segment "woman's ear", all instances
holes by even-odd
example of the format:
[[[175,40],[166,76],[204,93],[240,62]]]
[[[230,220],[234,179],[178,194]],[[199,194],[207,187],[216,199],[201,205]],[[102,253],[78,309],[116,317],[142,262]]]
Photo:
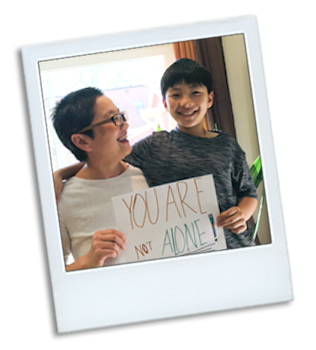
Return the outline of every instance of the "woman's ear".
[[[209,109],[213,104],[214,100],[214,93],[212,90],[208,96],[208,101],[207,105]]]
[[[86,152],[90,152],[92,149],[89,142],[89,138],[85,135],[81,134],[75,134],[71,135],[71,140],[75,146],[82,150]]]

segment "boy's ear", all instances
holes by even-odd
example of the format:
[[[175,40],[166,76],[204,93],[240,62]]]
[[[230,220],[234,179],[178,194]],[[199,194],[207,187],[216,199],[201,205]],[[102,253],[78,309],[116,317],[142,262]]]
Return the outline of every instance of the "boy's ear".
[[[90,145],[88,137],[85,136],[87,135],[79,134],[74,134],[72,135],[71,136],[71,140],[75,146],[82,150],[86,152],[90,152],[92,149]]]
[[[214,100],[214,93],[212,90],[208,96],[208,103],[207,105],[209,109],[213,104]]]
[[[162,100],[163,104],[166,110],[168,111],[168,107],[166,102],[163,98]]]

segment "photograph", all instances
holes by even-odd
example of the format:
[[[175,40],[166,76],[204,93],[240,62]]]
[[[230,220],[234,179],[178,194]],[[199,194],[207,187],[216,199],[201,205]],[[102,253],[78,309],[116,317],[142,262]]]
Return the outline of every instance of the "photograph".
[[[125,220],[125,235],[129,242],[121,254],[123,242],[118,242],[114,249],[117,256],[105,255],[100,266],[187,254],[191,252],[205,252],[205,243],[212,250],[230,249],[271,243],[260,157],[246,51],[244,34],[223,36],[110,52],[93,54],[39,62],[42,92],[55,185],[58,201],[62,240],[65,261],[77,260],[89,253],[94,234],[105,229],[121,229]],[[177,189],[168,191],[166,184],[184,180],[210,174],[214,175],[217,196],[205,193],[204,198],[214,197],[215,210],[222,212],[237,206],[243,197],[256,199],[243,223],[247,225],[237,234],[224,226],[216,227],[225,244],[215,244],[215,237],[209,219],[199,231],[208,233],[208,240],[198,242],[192,221],[199,220],[201,214],[183,200],[191,194],[191,201],[197,202],[193,191],[179,193]],[[74,131],[91,137],[92,127],[88,131],[89,124],[101,126],[102,121],[95,123],[87,109],[95,110],[102,93],[114,111],[104,119],[121,118],[119,112],[125,113],[124,121],[118,119],[118,128],[112,128],[120,136],[108,145],[109,153],[96,161],[98,166],[103,162],[108,168],[99,169],[105,174],[72,176],[79,172],[85,164],[92,165],[68,144]],[[163,185],[162,192],[158,197],[153,191],[148,192],[157,200],[145,201],[136,191],[147,193],[146,188]],[[181,228],[176,225],[170,232],[170,217],[162,216],[161,212],[166,210],[166,201],[169,214],[176,214],[174,220],[183,221]],[[123,207],[116,203],[113,212],[111,198],[135,191],[134,199],[120,199]],[[125,148],[114,161],[110,171],[106,171],[112,163],[114,145],[118,138]],[[134,166],[143,172],[129,174],[131,184],[127,185],[126,163],[121,163],[122,158],[126,160],[130,168]],[[55,112],[56,107],[68,94],[74,94],[74,98]],[[139,224],[137,233],[129,222],[131,214]],[[240,217],[228,214],[229,221],[234,220],[233,224],[240,225]],[[179,212],[179,207],[185,206],[193,216],[187,218],[185,211]],[[155,226],[144,223],[152,223],[148,206],[156,217]],[[225,146],[229,147],[227,157],[219,162],[213,158],[225,156]],[[189,158],[198,141],[202,141],[196,154]],[[64,181],[70,179],[65,192],[60,193]],[[74,108],[73,117],[66,115],[66,108]],[[145,176],[144,180],[133,184],[134,177]],[[65,131],[71,117],[73,128]],[[231,168],[222,169],[222,164],[232,164]],[[185,91],[175,90],[182,83]],[[187,86],[190,100],[185,101]],[[163,248],[169,244],[170,254]],[[202,93],[203,97],[202,103],[197,99]],[[113,254],[113,250],[107,248],[107,254]],[[180,136],[174,144],[171,139]],[[170,148],[168,155],[162,151]],[[131,245],[131,241],[136,236],[136,241]],[[235,179],[229,180],[233,172]],[[227,191],[232,194],[228,200]],[[111,235],[108,242],[114,242]],[[152,243],[155,236],[158,241]],[[204,216],[213,215],[205,212]]]
[[[139,32],[83,39],[77,41],[21,48],[33,135],[35,155],[58,332],[67,332],[214,311],[292,300],[292,290],[283,220],[278,214],[282,210],[278,186],[256,16],[247,16],[223,21],[211,21],[174,27],[172,32],[162,28]],[[235,295],[230,294],[225,285],[234,285]],[[118,294],[123,296],[124,302],[114,302]],[[191,300],[193,294],[197,302],[182,302]]]

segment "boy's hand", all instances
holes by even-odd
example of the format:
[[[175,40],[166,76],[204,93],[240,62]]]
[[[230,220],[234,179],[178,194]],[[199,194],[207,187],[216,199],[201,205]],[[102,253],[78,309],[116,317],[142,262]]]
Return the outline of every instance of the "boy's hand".
[[[231,208],[221,213],[217,218],[217,225],[218,227],[222,227],[228,229],[234,233],[239,234],[245,231],[247,227],[245,215],[239,207],[231,207]]]
[[[120,250],[126,250],[126,238],[124,234],[114,229],[108,229],[106,230],[96,231],[93,236],[90,250],[86,256],[86,261],[87,267],[98,267],[103,266],[106,259],[109,258],[116,258],[120,254]]]
[[[53,174],[55,193],[57,203],[59,202],[61,191],[62,193],[63,185],[63,180],[67,180],[73,176],[79,171],[80,171],[85,164],[84,162],[81,162],[58,170],[53,173]]]
[[[63,185],[63,180],[61,174],[57,171],[56,170],[53,174],[54,184],[55,194],[57,203],[59,202],[61,191],[62,193]]]

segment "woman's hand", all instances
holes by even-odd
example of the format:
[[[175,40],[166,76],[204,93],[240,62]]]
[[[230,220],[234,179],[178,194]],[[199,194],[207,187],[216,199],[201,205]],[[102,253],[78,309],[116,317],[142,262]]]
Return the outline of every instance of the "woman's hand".
[[[111,258],[116,258],[120,254],[120,250],[126,250],[126,238],[124,234],[114,229],[108,229],[106,230],[96,231],[93,236],[92,242],[90,250],[87,255],[87,261],[88,267],[98,267],[103,266],[106,259]]]
[[[106,230],[96,231],[93,236],[91,246],[89,252],[85,255],[81,257],[71,264],[66,266],[66,271],[71,271],[90,268],[102,267],[108,258],[115,258],[119,255],[121,250],[126,250],[126,236],[121,232],[114,229],[108,229]]]

